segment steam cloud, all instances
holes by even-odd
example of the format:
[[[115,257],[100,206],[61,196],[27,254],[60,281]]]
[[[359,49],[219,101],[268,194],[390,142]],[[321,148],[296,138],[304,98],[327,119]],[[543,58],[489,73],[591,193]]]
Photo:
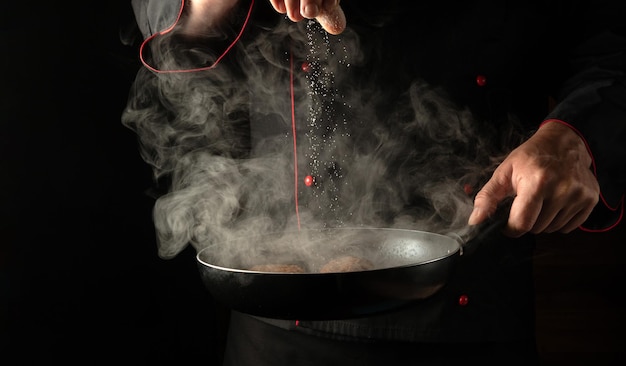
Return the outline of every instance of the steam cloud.
[[[357,34],[349,28],[339,36],[326,36],[313,20],[294,24],[277,16],[277,24],[249,24],[245,36],[217,66],[207,71],[158,74],[143,68],[137,75],[122,122],[138,134],[143,159],[152,166],[156,180],[166,186],[167,192],[158,198],[154,210],[154,221],[158,236],[159,255],[164,258],[174,257],[190,243],[198,251],[209,245],[262,234],[310,228],[366,226],[404,228],[472,236],[466,223],[472,207],[472,196],[464,191],[465,184],[478,190],[505,151],[494,151],[477,130],[471,112],[450,103],[442,93],[419,80],[413,80],[402,93],[391,96],[376,84],[380,79],[375,73],[363,77],[361,68],[371,55],[361,44]],[[224,39],[231,39],[238,29],[223,26],[224,36],[206,38],[195,44],[173,32],[154,39],[150,46],[150,61],[164,71],[212,64],[223,50]],[[295,70],[293,107],[297,125],[296,134],[298,181],[294,178],[294,137],[292,133],[291,69]],[[316,73],[299,78],[302,60],[318,66]],[[301,180],[313,171],[316,180],[314,187],[306,187]],[[296,182],[300,204],[297,218],[294,200]]]

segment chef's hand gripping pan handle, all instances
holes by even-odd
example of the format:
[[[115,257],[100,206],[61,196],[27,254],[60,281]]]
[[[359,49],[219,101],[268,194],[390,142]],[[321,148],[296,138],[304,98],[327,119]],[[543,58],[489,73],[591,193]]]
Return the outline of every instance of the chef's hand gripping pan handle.
[[[513,197],[506,197],[499,205],[495,213],[488,218],[482,223],[478,224],[471,232],[472,234],[468,238],[463,240],[462,251],[462,255],[468,255],[475,251],[479,244],[495,237],[503,230],[508,220],[511,206],[513,201]]]

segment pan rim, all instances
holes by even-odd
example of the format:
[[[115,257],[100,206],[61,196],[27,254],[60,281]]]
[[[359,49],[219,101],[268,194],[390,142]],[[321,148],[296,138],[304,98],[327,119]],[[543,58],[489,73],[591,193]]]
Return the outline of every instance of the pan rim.
[[[235,274],[237,273],[254,275],[291,276],[303,277],[316,276],[329,276],[346,275],[368,273],[376,273],[429,264],[430,263],[437,262],[462,252],[462,244],[460,238],[456,236],[414,229],[364,226],[356,226],[352,227],[325,228],[315,229],[307,229],[268,233],[259,235],[254,237],[272,236],[277,234],[286,235],[291,233],[332,231],[339,230],[354,230],[365,231],[370,230],[390,232],[401,232],[424,235],[435,237],[448,241],[451,245],[447,252],[443,255],[437,256],[433,258],[418,262],[394,266],[384,267],[367,270],[340,272],[278,272],[254,270],[226,267],[205,261],[201,257],[206,251],[211,249],[214,244],[205,247],[198,251],[196,258],[197,262],[207,267],[224,272]]]

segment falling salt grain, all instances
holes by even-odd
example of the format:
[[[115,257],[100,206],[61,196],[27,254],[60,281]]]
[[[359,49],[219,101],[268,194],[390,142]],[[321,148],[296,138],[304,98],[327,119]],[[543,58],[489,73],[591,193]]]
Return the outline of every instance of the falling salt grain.
[[[316,203],[325,226],[342,226],[339,192],[340,180],[343,176],[341,165],[346,160],[335,161],[338,155],[333,153],[339,148],[336,136],[350,136],[345,110],[351,107],[344,101],[344,97],[336,87],[336,77],[334,69],[340,66],[345,68],[349,66],[347,51],[341,42],[341,38],[335,37],[331,40],[327,32],[323,30],[317,22],[311,20],[306,23],[309,49],[306,62],[309,71],[306,76],[309,89],[308,93],[311,103],[309,109],[308,122],[309,130],[304,134],[308,139],[308,147],[311,151],[305,154],[309,159],[309,171],[312,176],[324,177],[324,183],[313,187],[316,192],[312,195],[320,199]],[[329,152],[330,161],[322,161],[325,152]],[[335,49],[340,51],[342,55],[335,55]]]

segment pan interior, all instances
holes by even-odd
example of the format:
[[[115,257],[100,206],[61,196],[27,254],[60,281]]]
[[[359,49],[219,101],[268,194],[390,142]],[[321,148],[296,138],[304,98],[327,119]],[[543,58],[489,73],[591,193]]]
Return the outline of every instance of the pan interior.
[[[291,264],[299,266],[307,273],[318,273],[322,266],[332,260],[344,256],[350,256],[368,260],[373,264],[373,270],[423,264],[455,254],[460,250],[460,243],[454,238],[444,235],[428,232],[413,230],[381,228],[336,228],[319,230],[305,230],[276,234],[270,234],[238,239],[219,244],[214,244],[200,251],[197,256],[199,263],[222,270],[252,272],[251,268],[256,265],[265,264]]]

